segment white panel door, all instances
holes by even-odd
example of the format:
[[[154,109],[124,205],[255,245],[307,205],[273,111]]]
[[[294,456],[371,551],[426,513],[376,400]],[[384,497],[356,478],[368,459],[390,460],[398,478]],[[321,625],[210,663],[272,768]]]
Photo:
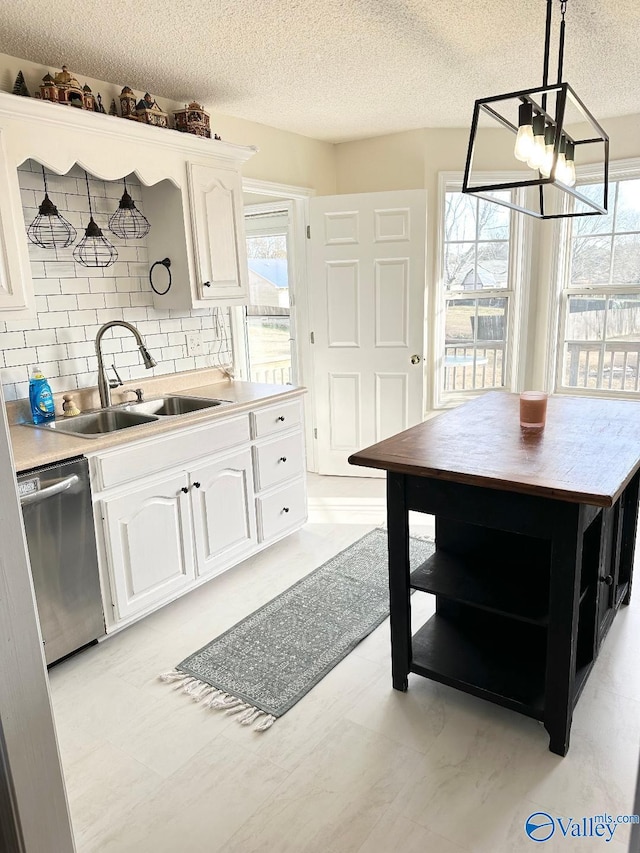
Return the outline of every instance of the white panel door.
[[[381,476],[377,471],[349,466],[347,456],[423,420],[424,379],[423,370],[424,335],[426,192],[417,190],[313,198],[311,202],[311,298],[318,465],[319,473],[356,476]]]
[[[192,529],[187,474],[178,474],[165,481],[102,502],[106,541],[111,557],[110,561],[117,618],[122,619],[140,612],[161,601],[174,597],[177,592],[191,583],[195,576],[192,540]]]
[[[226,305],[248,303],[248,274],[242,203],[242,190],[240,174],[234,170],[195,164],[189,164],[189,186],[196,261],[198,298]]]
[[[190,487],[193,511],[198,575],[213,575],[225,569],[245,552],[251,551],[257,543],[254,500],[252,482],[252,452],[249,449],[206,465],[202,465],[190,472]]]

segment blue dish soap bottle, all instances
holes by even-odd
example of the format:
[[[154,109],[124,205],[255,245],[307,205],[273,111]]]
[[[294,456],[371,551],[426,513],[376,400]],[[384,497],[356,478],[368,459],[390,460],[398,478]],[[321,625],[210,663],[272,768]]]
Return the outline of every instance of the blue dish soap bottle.
[[[32,370],[29,386],[29,397],[33,423],[40,424],[55,419],[55,412],[53,395],[50,386],[39,367],[34,366]]]

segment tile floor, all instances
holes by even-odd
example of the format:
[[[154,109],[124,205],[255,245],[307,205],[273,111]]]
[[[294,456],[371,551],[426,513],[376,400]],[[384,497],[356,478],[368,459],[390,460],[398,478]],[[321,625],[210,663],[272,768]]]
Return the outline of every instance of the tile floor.
[[[620,612],[575,712],[571,750],[564,760],[548,752],[548,737],[539,723],[413,675],[406,695],[391,690],[388,629],[386,621],[267,733],[254,733],[220,712],[207,711],[158,681],[157,676],[365,533],[376,523],[352,524],[346,508],[343,523],[309,523],[304,529],[119,634],[51,670],[50,678],[62,757],[79,853],[216,853],[393,853],[453,853],[459,851],[510,853],[536,849],[522,829],[527,815],[539,810],[566,817],[631,813],[640,739],[640,670],[637,653],[640,636],[640,603]],[[355,500],[383,495],[381,481],[310,478],[310,495]],[[545,853],[584,853],[627,850],[628,833],[620,826],[611,841],[555,837],[544,844]],[[414,595],[415,621],[421,625],[433,608],[430,596]]]

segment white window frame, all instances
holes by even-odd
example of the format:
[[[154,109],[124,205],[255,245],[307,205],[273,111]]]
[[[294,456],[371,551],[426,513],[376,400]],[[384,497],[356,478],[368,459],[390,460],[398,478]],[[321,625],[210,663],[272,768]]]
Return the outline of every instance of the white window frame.
[[[527,325],[525,319],[529,301],[529,289],[532,238],[531,217],[512,211],[510,238],[509,280],[512,284],[508,298],[510,303],[507,313],[505,360],[505,386],[497,388],[471,389],[467,391],[444,392],[445,315],[447,298],[453,298],[456,294],[447,292],[444,283],[444,259],[446,200],[447,192],[460,192],[463,184],[463,172],[441,172],[439,176],[438,197],[438,224],[433,297],[434,308],[431,312],[430,338],[433,343],[430,353],[430,374],[433,378],[431,398],[432,409],[452,408],[490,390],[503,391],[520,391],[523,383],[527,344]],[[482,172],[475,175],[482,184],[499,183],[521,180],[529,176],[521,172]],[[469,292],[469,297],[488,298],[492,295],[501,296],[501,292],[488,290]],[[520,189],[515,193],[520,197],[527,191]]]
[[[572,242],[572,218],[559,220],[553,239],[552,255],[555,274],[552,278],[554,285],[554,297],[550,313],[548,341],[556,342],[548,365],[549,385],[555,393],[570,396],[576,396],[629,399],[636,400],[640,397],[639,391],[571,387],[563,384],[564,360],[563,361],[568,299],[571,294],[581,292],[569,286],[569,277]],[[613,183],[626,179],[640,179],[640,157],[610,162],[609,167],[609,182]],[[578,182],[585,181],[596,181],[602,178],[602,169],[594,166],[583,166],[576,169]],[[630,287],[607,285],[598,285],[594,290],[603,293],[617,293],[625,291],[638,292],[640,287]]]

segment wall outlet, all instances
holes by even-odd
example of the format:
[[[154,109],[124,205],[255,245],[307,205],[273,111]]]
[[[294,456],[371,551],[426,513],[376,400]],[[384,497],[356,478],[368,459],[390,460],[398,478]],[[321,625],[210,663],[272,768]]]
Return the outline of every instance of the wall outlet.
[[[186,333],[187,353],[188,356],[198,356],[204,354],[204,343],[201,333],[193,332]]]

